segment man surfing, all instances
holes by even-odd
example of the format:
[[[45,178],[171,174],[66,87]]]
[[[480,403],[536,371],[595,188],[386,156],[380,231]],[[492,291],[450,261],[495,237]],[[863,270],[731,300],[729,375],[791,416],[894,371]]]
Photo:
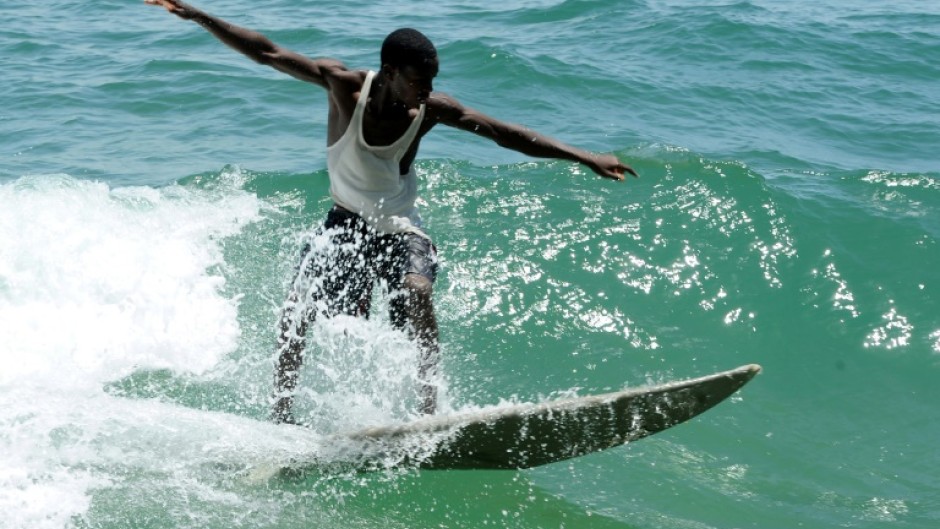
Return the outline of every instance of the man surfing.
[[[390,291],[390,319],[396,327],[407,331],[419,349],[420,409],[428,414],[435,412],[437,392],[433,381],[439,358],[439,334],[432,301],[432,290],[437,272],[436,250],[422,224],[416,208],[417,180],[413,164],[422,138],[438,123],[486,137],[499,145],[533,157],[562,159],[584,164],[603,177],[622,181],[627,173],[637,177],[636,172],[613,155],[591,153],[514,124],[503,122],[464,106],[450,96],[433,90],[433,80],[438,75],[439,59],[435,47],[427,37],[414,29],[399,29],[388,35],[381,48],[381,68],[378,72],[350,69],[337,59],[308,57],[277,45],[262,34],[234,25],[177,0],[144,0],[183,19],[194,21],[228,46],[257,62],[325,89],[328,96],[327,155],[331,197],[335,203],[317,233],[327,236],[330,245],[308,244],[280,319],[275,384],[275,401],[272,419],[276,422],[295,422],[290,409],[305,346],[306,327],[316,318],[344,314],[367,317],[374,283],[380,282]]]

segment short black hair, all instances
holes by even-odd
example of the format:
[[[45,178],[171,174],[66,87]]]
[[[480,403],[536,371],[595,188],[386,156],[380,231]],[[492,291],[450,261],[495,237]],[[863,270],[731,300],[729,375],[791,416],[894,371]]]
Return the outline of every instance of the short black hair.
[[[387,36],[383,43],[381,50],[381,60],[383,66],[387,65],[397,67],[410,66],[420,68],[426,67],[437,58],[437,50],[431,41],[422,33],[412,28],[402,28],[394,31]]]

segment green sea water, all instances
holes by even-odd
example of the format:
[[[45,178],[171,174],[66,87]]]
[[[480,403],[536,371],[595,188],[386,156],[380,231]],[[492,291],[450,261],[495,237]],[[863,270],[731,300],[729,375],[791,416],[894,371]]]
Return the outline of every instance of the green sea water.
[[[435,300],[442,331],[444,411],[612,391],[759,363],[765,370],[735,397],[689,423],[624,447],[524,472],[386,470],[364,473],[332,468],[263,480],[251,479],[253,469],[331,450],[326,434],[414,418],[414,347],[378,312],[370,321],[340,319],[320,325],[304,371],[298,412],[314,426],[303,430],[268,423],[276,321],[303,237],[330,208],[325,157],[326,102],[322,91],[252,63],[227,49],[198,27],[136,1],[40,2],[0,8],[0,327],[0,528],[730,528],[932,528],[940,524],[940,387],[940,117],[940,6],[930,2],[731,2],[546,0],[337,3],[213,0],[197,5],[308,55],[338,57],[353,68],[377,68],[380,41],[394,27],[416,26],[436,41],[442,65],[435,87],[482,111],[593,150],[615,152],[642,175],[625,183],[606,181],[568,162],[529,159],[468,134],[439,127],[426,138],[418,160],[422,215],[442,258]]]

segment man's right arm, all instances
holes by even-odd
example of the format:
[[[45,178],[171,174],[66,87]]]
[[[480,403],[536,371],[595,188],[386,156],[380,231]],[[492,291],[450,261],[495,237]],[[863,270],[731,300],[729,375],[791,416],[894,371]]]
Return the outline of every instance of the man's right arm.
[[[334,70],[347,70],[342,63],[334,59],[313,59],[279,46],[260,33],[240,27],[206,13],[179,0],[145,0],[146,4],[163,7],[169,12],[183,19],[196,22],[225,44],[248,57],[256,62],[269,66],[296,78],[328,88],[327,76]]]

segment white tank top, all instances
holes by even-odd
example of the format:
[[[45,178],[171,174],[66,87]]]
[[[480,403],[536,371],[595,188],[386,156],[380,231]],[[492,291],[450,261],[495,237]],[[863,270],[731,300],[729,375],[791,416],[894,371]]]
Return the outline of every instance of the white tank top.
[[[389,146],[371,146],[365,142],[362,130],[362,121],[375,72],[369,71],[364,82],[356,107],[347,129],[339,140],[327,148],[327,157],[331,196],[338,205],[361,216],[378,231],[385,233],[413,232],[426,237],[421,228],[421,222],[415,204],[417,197],[417,178],[413,167],[404,175],[400,174],[400,162],[414,140],[423,121],[425,105],[421,105],[418,114],[402,137]]]

